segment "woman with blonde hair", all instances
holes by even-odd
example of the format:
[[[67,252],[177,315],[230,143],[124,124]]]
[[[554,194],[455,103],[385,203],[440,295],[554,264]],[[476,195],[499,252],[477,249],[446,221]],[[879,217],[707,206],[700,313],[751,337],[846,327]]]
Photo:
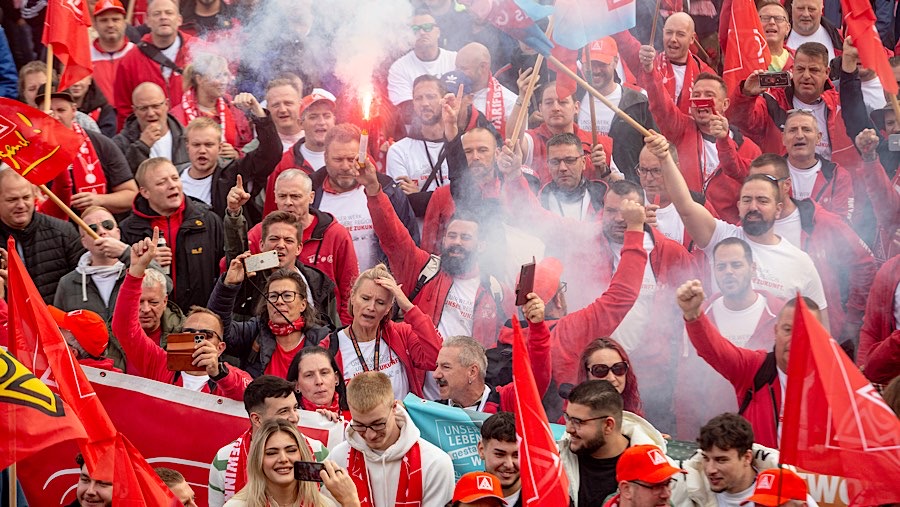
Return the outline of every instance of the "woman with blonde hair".
[[[266,422],[255,434],[249,451],[247,469],[247,485],[226,503],[224,507],[331,507],[336,504],[320,493],[316,482],[295,480],[294,475],[294,461],[314,461],[308,445],[295,426],[283,418]],[[355,486],[347,471],[331,461],[326,461],[320,478],[341,507],[359,507],[360,503]]]

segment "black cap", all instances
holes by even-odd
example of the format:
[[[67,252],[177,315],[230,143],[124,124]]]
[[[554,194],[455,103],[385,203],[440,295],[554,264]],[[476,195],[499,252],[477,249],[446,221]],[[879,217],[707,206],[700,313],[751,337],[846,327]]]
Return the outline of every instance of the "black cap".
[[[57,98],[66,100],[73,103],[76,102],[70,92],[66,91],[52,91],[55,87],[56,89],[58,83],[54,82],[51,87],[51,94],[51,98]],[[35,103],[39,106],[41,105],[47,92],[47,83],[41,85],[35,97]]]

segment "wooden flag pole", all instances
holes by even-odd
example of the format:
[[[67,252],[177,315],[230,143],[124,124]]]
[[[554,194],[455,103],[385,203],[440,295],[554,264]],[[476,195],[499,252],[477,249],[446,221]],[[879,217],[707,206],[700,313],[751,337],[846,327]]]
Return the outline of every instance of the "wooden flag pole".
[[[8,471],[8,490],[9,494],[8,499],[8,505],[11,507],[17,507],[17,500],[18,496],[17,491],[17,479],[16,464],[14,463],[9,466]]]
[[[90,228],[71,208],[64,203],[44,184],[38,186],[43,193],[47,195],[49,199],[68,215],[71,220],[83,230],[92,238],[96,240],[100,238],[98,234],[92,230]]]
[[[125,20],[127,25],[131,25],[133,19],[135,7],[136,0],[129,0],[127,8],[127,12]]]
[[[52,85],[53,63],[53,45],[46,45],[47,52],[46,69],[46,79],[45,92],[43,103],[43,112],[49,113],[51,106]]]
[[[652,24],[650,37],[648,45],[655,48],[655,36],[659,14],[661,0],[656,0],[655,9],[653,13],[652,20]]]
[[[598,142],[598,133],[596,115],[596,107],[592,97],[588,96],[590,116],[592,141],[592,146],[595,146]],[[590,48],[590,43],[583,49],[584,71],[587,81],[593,83],[593,74],[591,65]]]
[[[645,137],[650,135],[650,132],[630,116],[611,102],[591,85],[552,55],[546,58],[558,71],[567,75],[588,91],[588,93],[599,100],[639,132]]]
[[[508,138],[514,141],[518,140],[523,128],[524,122],[528,115],[529,106],[539,75],[539,71],[543,63],[544,55],[539,54],[536,59],[530,80],[524,94],[520,95],[522,105],[520,107],[514,125],[512,133]],[[549,19],[548,27],[545,33],[548,38],[552,35],[554,21],[552,15]]]

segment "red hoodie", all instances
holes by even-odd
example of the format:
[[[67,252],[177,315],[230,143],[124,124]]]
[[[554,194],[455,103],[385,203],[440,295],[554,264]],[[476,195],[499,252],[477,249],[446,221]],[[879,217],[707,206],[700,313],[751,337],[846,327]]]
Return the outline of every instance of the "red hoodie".
[[[895,256],[883,265],[876,275],[869,294],[863,325],[860,332],[859,347],[856,360],[858,366],[864,367],[864,372],[869,380],[881,382],[889,381],[900,370],[900,323],[896,322],[894,317],[895,295],[900,279],[900,256]],[[875,366],[892,365],[887,369],[873,368],[869,361],[873,359],[877,362]],[[884,359],[892,359],[892,361],[881,361]]]

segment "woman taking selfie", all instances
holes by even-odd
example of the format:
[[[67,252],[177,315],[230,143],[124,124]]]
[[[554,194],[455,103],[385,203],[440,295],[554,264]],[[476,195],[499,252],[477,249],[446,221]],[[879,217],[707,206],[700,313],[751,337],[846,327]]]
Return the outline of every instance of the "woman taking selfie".
[[[294,479],[294,463],[298,461],[313,461],[312,455],[306,443],[294,425],[283,419],[276,419],[263,425],[254,437],[250,447],[247,466],[247,483],[224,507],[330,507],[336,504],[319,493],[318,483],[312,481]],[[319,478],[341,507],[356,507],[360,504],[354,483],[345,470],[331,461],[326,461]]]

